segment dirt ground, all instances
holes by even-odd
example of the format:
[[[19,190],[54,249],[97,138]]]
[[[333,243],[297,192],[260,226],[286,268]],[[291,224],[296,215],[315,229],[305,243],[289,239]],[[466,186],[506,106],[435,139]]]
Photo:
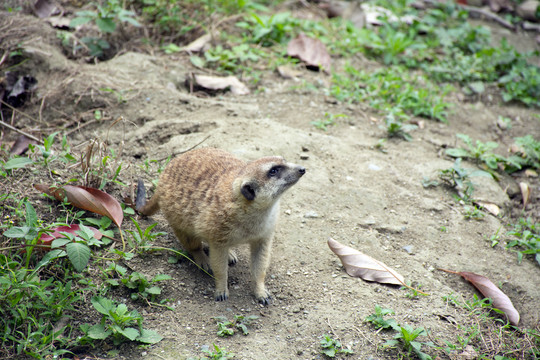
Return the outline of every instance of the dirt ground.
[[[237,359],[321,359],[319,340],[327,333],[354,351],[353,359],[394,359],[397,353],[377,348],[392,335],[377,331],[363,320],[374,311],[375,304],[394,310],[397,322],[429,330],[429,340],[442,347],[445,339],[453,344],[476,321],[466,310],[453,306],[442,297],[452,294],[462,300],[470,300],[477,291],[460,277],[442,272],[438,268],[473,272],[487,276],[508,295],[521,315],[520,327],[533,328],[539,326],[540,267],[529,257],[518,265],[516,254],[504,248],[504,241],[492,248],[488,239],[498,231],[505,233],[504,220],[488,214],[480,221],[464,219],[464,207],[452,198],[453,190],[442,187],[423,188],[423,177],[436,178],[439,170],[449,168],[454,160],[444,155],[444,148],[456,146],[456,133],[463,133],[482,141],[496,141],[503,155],[514,137],[530,134],[540,139],[539,110],[500,104],[498,97],[470,99],[456,91],[449,98],[455,103],[447,125],[426,120],[424,128],[413,131],[413,141],[388,140],[382,151],[375,146],[386,133],[379,127],[382,120],[367,104],[345,104],[302,86],[304,80],[324,88],[330,81],[329,75],[302,70],[301,81],[285,80],[270,71],[263,76],[258,90],[242,97],[223,92],[213,97],[190,93],[183,83],[190,70],[188,56],[127,52],[95,65],[67,59],[49,26],[24,19],[41,30],[40,37],[30,36],[23,46],[32,57],[26,66],[39,81],[33,108],[43,122],[27,126],[45,131],[74,118],[69,139],[73,147],[95,137],[109,140],[109,147],[117,151],[123,164],[120,180],[133,185],[141,176],[149,187],[151,180],[157,178],[157,165],[153,163],[148,173],[141,168],[145,160],[162,159],[198,144],[222,148],[248,160],[275,154],[306,167],[308,173],[283,197],[267,284],[274,297],[273,304],[265,308],[255,302],[250,290],[247,248],[239,248],[239,263],[230,269],[230,299],[226,302],[213,301],[213,281],[186,261],[168,264],[169,252],[153,253],[131,260],[128,267],[145,275],[168,274],[174,278],[165,284],[163,297],[173,299],[174,311],[152,307],[139,307],[147,328],[155,329],[166,338],[156,345],[142,348],[128,344],[121,346],[117,359],[180,359],[203,356],[201,349],[217,346],[235,354]],[[330,237],[388,264],[431,296],[407,297],[409,291],[349,277],[326,243]],[[498,204],[506,214],[520,213],[516,177],[506,177],[499,183],[484,177],[473,178],[478,187],[474,197]],[[247,336],[217,337],[215,316],[258,315]],[[162,214],[139,221],[146,226],[158,221],[157,230],[169,233],[155,241],[158,246],[177,247],[176,241]],[[538,221],[540,190],[537,180],[518,173],[520,181],[529,181],[533,194],[527,213]],[[324,132],[309,124],[327,113],[348,115]],[[440,358],[465,359],[465,355],[425,349]],[[496,125],[499,116],[512,118],[512,129],[502,130]],[[102,108],[105,119],[93,122],[93,110]],[[93,356],[106,357],[108,348],[91,350]],[[31,197],[35,202],[47,201],[35,192]],[[360,58],[358,66],[369,66],[370,61]],[[114,195],[119,199],[130,191],[124,189]],[[98,90],[105,88],[116,89],[117,94]],[[15,140],[15,134],[9,133],[4,140]],[[119,116],[125,120],[110,127]],[[120,92],[125,102],[117,101]]]

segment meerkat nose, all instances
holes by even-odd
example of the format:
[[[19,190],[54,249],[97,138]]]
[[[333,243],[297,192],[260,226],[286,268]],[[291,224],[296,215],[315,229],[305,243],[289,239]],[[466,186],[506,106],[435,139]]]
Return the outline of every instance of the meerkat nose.
[[[304,175],[306,171],[307,170],[303,167],[299,167],[298,172],[301,174],[299,175]]]

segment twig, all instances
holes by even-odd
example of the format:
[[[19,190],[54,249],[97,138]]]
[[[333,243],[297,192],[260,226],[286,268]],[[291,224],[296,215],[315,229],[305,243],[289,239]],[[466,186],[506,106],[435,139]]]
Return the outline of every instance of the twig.
[[[37,138],[32,135],[27,133],[12,126],[0,120],[0,124],[24,136],[41,144],[43,144],[43,141]]]
[[[0,103],[7,106],[8,107],[13,111],[17,112],[35,122],[36,122],[36,119],[29,115],[15,108],[9,104],[0,99]]]

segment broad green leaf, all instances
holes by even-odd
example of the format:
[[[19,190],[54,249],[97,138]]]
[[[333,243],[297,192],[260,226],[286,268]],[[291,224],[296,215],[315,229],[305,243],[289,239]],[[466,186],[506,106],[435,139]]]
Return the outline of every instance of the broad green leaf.
[[[116,24],[112,18],[98,18],[100,19],[96,19],[96,24],[100,30],[101,31],[105,33],[111,33],[115,31],[116,29]]]
[[[153,330],[142,329],[140,336],[136,338],[137,341],[149,344],[154,344],[162,340],[164,338],[163,337]]]
[[[71,20],[69,27],[74,28],[85,24],[91,21],[92,19],[93,18],[89,17],[79,16],[81,17],[77,17]]]
[[[61,239],[56,239],[52,241],[51,246],[52,249],[59,248],[67,244],[72,242],[72,240],[67,238],[59,238]]]
[[[110,334],[111,336],[111,331],[109,330],[105,330],[105,327],[101,324],[96,324],[89,329],[88,334],[90,338],[99,340],[106,339]]]
[[[50,261],[57,258],[66,256],[66,252],[65,251],[60,249],[56,249],[48,252],[45,255],[36,266],[36,270],[42,267],[47,265]]]
[[[168,280],[172,279],[172,277],[168,275],[164,274],[157,274],[152,280],[152,282],[162,281],[164,280]]]
[[[79,272],[83,271],[87,265],[90,258],[91,253],[90,249],[87,245],[80,243],[73,242],[66,245],[66,251],[71,262],[74,268]]]
[[[117,328],[118,332],[130,340],[133,341],[139,337],[140,335],[139,331],[133,328],[128,327],[128,328],[123,329]]]
[[[146,292],[150,294],[157,295],[161,294],[161,289],[159,287],[155,286],[149,288],[148,289],[147,287]]]
[[[30,229],[29,227],[25,226],[23,227],[13,227],[7,230],[3,233],[3,236],[10,238],[23,238],[29,233]]]
[[[102,297],[98,297],[94,296],[96,297],[92,297],[91,301],[95,309],[100,313],[104,315],[110,315],[110,311],[114,308],[113,302],[110,300]]]
[[[198,56],[191,56],[190,58],[190,62],[195,66],[199,68],[204,68],[205,66],[205,60]]]
[[[33,161],[31,159],[24,157],[18,157],[10,160],[4,164],[4,169],[7,170],[22,168],[30,164],[33,164]]]
[[[471,154],[466,150],[462,148],[450,148],[446,150],[446,154],[452,157],[457,158],[464,158],[471,157]]]
[[[33,206],[28,202],[25,203],[26,213],[26,225],[30,227],[33,227],[38,225],[38,221],[37,214]]]

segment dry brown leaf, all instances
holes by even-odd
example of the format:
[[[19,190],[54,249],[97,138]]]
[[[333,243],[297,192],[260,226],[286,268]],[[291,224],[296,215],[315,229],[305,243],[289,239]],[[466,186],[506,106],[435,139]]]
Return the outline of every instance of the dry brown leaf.
[[[328,245],[333,252],[339,257],[348,275],[355,277],[359,277],[365,280],[398,285],[405,285],[404,281],[404,277],[383,263],[350,247],[343,245],[337,241],[330,238],[328,241]]]
[[[34,187],[38,190],[56,198],[57,200],[62,201],[66,198],[69,203],[76,207],[109,217],[120,229],[123,219],[123,211],[118,201],[108,194],[95,188],[84,187],[80,186],[66,185],[62,187],[52,187],[42,184],[35,184]]]
[[[535,170],[531,169],[526,169],[525,171],[525,175],[528,177],[532,177],[534,178],[538,177],[538,173]]]
[[[21,155],[25,153],[28,150],[29,144],[33,144],[37,143],[33,140],[23,135],[20,135],[15,142],[10,150],[10,154]]]
[[[298,76],[302,76],[302,72],[291,67],[286,65],[282,65],[277,67],[277,70],[280,76],[286,79],[292,79],[296,81],[298,81]]]
[[[317,67],[328,73],[330,72],[331,64],[331,59],[325,45],[320,40],[311,38],[302,33],[300,33],[296,38],[291,40],[287,47],[287,54],[292,57],[296,57],[305,62],[309,66]]]
[[[208,33],[198,38],[187,45],[181,48],[182,51],[185,51],[189,53],[195,52],[199,52],[203,51],[207,44],[211,41],[213,37],[211,33]]]
[[[438,269],[446,272],[456,274],[461,276],[465,279],[470,282],[486,297],[491,298],[493,307],[504,312],[506,315],[510,324],[517,326],[519,322],[520,318],[519,314],[506,294],[505,294],[494,284],[490,281],[487,277],[470,272],[458,272],[442,269]]]
[[[249,88],[235,77],[234,76],[220,77],[216,76],[198,75],[194,75],[194,79],[197,85],[207,89],[214,90],[223,90],[229,88],[233,94],[238,95],[245,95],[250,93]]]
[[[483,208],[492,214],[492,215],[497,216],[500,214],[500,207],[495,204],[487,202],[481,201],[474,201],[475,204]]]
[[[528,184],[524,182],[521,182],[520,181],[519,186],[522,196],[523,207],[525,208],[529,201],[531,196],[531,190]]]

